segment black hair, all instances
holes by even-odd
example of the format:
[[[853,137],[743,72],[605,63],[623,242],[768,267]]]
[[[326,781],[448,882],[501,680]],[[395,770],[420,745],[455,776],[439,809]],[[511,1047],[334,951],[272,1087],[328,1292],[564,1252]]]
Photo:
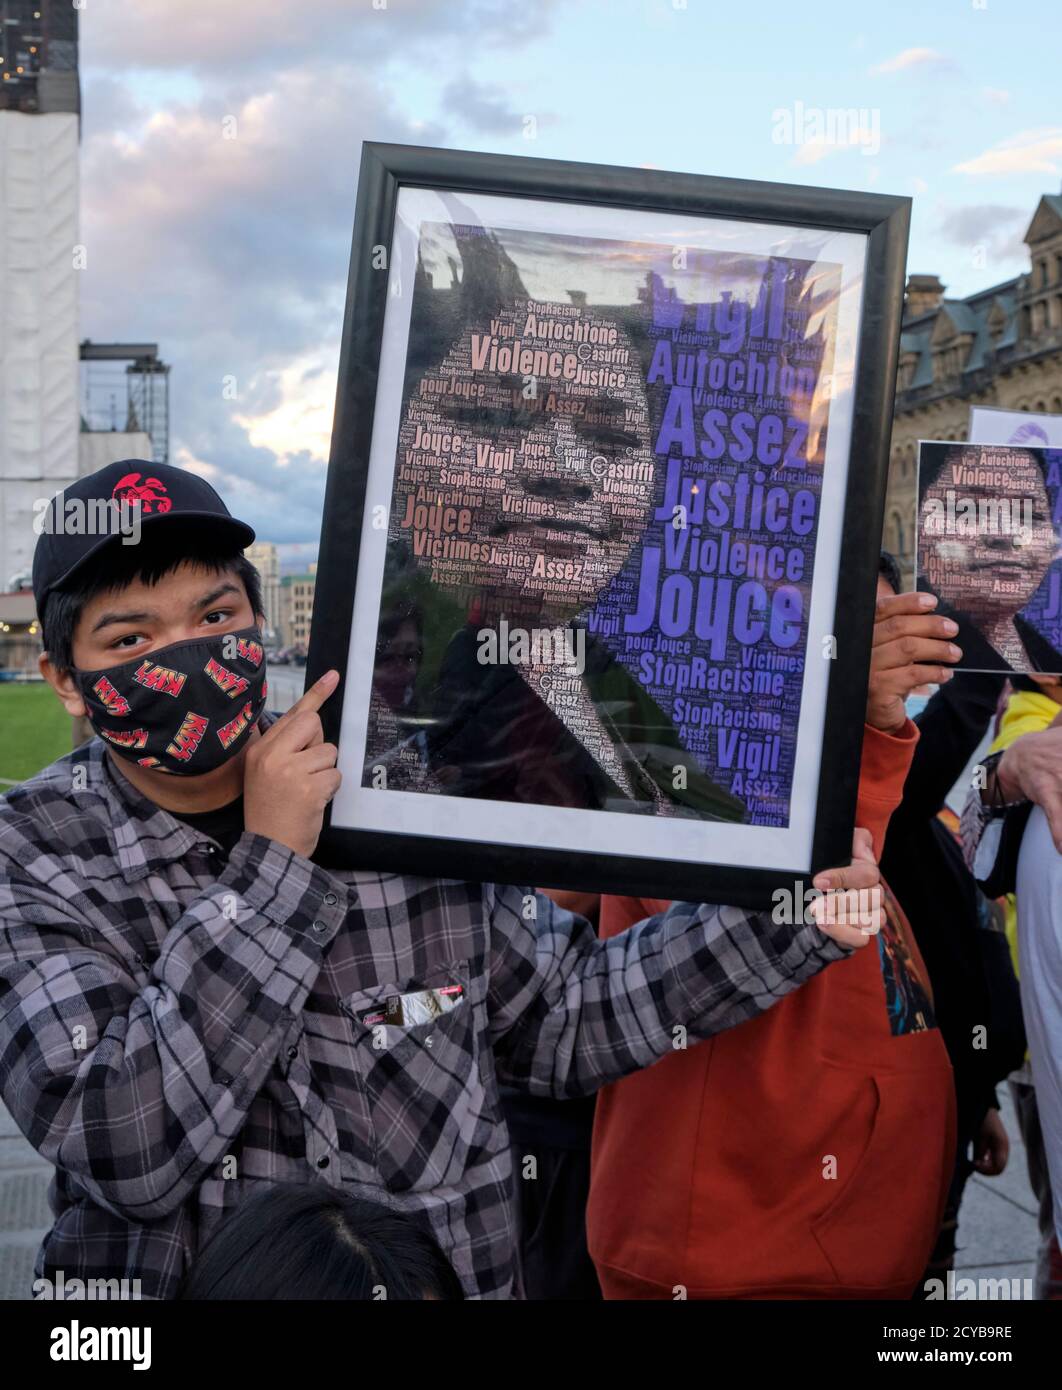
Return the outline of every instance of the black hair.
[[[224,1222],[197,1258],[178,1296],[185,1300],[308,1300],[387,1301],[461,1300],[465,1297],[456,1274],[432,1234],[417,1218],[317,1182],[302,1185],[286,1184],[272,1186],[247,1198]]]
[[[886,579],[895,594],[901,593],[903,588],[901,572],[898,562],[891,552],[882,547],[879,557],[879,567],[878,574]]]
[[[101,593],[118,591],[137,581],[153,586],[185,562],[215,573],[229,573],[242,580],[255,617],[263,613],[260,575],[243,553],[209,536],[196,534],[175,521],[153,535],[150,545],[125,546],[117,543],[107,547],[70,580],[47,595],[39,616],[43,647],[53,665],[62,673],[73,669],[73,642],[79,618],[86,604]]]

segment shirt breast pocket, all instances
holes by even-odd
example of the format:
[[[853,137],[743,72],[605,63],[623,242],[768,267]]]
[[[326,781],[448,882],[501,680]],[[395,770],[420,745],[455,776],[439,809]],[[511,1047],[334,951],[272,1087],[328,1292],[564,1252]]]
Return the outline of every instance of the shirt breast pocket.
[[[451,962],[418,979],[386,983],[347,995],[342,1002],[353,1030],[355,1058],[369,1106],[376,1167],[386,1188],[395,1192],[424,1190],[457,1182],[489,1143],[498,1125],[483,1076],[481,1024],[486,1002],[467,962]]]

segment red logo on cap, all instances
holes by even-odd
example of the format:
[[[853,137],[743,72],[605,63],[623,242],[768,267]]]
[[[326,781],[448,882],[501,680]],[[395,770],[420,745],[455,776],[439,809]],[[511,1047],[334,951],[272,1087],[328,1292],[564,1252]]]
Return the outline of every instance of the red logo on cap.
[[[112,500],[129,505],[139,505],[145,514],[156,512],[162,514],[172,510],[172,501],[165,495],[167,490],[159,479],[150,477],[141,482],[142,474],[138,471],[123,476],[115,486],[112,492]]]

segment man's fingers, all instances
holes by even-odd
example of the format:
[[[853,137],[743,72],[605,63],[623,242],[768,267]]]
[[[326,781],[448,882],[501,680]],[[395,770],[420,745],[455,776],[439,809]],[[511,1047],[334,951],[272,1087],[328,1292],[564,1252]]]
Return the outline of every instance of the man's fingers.
[[[874,685],[871,690],[871,698],[882,702],[892,697],[904,700],[913,693],[930,693],[925,687],[947,684],[957,674],[952,666],[917,665],[898,667],[886,672],[874,673]]]
[[[962,658],[962,650],[956,644],[945,641],[909,635],[875,647],[872,652],[871,670],[876,671],[896,669],[915,664],[953,664]]]
[[[860,947],[880,932],[885,920],[881,884],[858,891],[829,893],[812,901],[810,910],[813,919],[823,932],[847,947]]]
[[[323,733],[319,716],[315,711],[305,710],[299,711],[293,706],[266,734],[261,743],[265,746],[265,739],[269,739],[271,747],[282,747],[289,751],[293,752],[312,747],[323,742]]]
[[[848,892],[828,894],[811,902],[812,914],[819,926],[823,928],[830,926],[856,931],[867,937],[878,934],[884,922],[884,909],[880,885],[874,888]]]
[[[305,712],[316,713],[339,684],[339,672],[331,669],[315,682],[291,708],[278,720],[278,725],[294,716]]]
[[[904,696],[914,693],[930,693],[919,689],[921,687],[945,684],[955,676],[955,669],[951,666],[914,665],[904,669],[902,692]],[[907,684],[909,677],[911,684]]]
[[[342,775],[335,767],[315,773],[312,778],[312,785],[315,791],[320,793],[322,803],[330,802],[340,787],[342,780]]]
[[[851,947],[864,946],[869,936],[877,934],[884,922],[884,911],[880,872],[877,865],[871,832],[865,828],[856,827],[853,832],[851,864],[845,867],[826,870],[814,877],[813,886],[824,894],[811,903],[812,917],[824,931],[842,944]]]
[[[852,949],[860,949],[869,944],[870,936],[861,932],[856,928],[836,926],[822,927],[824,933],[842,945]]]
[[[289,744],[294,748],[311,747],[324,741],[318,714],[319,709],[334,691],[339,683],[339,673],[332,669],[319,679],[264,735],[264,741]]]
[[[853,842],[852,855],[853,859],[865,860],[873,863],[877,862],[874,852],[872,835],[870,831],[861,827],[856,827],[853,833]]]
[[[298,766],[309,774],[313,774],[335,767],[338,751],[336,744],[324,743],[323,738],[320,743],[311,746],[301,753],[296,755],[299,760]]]
[[[861,857],[848,866],[825,870],[816,875],[813,880],[813,886],[825,892],[832,890],[867,889],[877,886],[880,882],[880,873],[873,859],[867,860]]]
[[[950,619],[933,615],[900,616],[877,620],[874,625],[872,646],[877,647],[906,636],[935,638],[943,640],[955,637],[958,631],[958,625]]]
[[[895,595],[890,595],[878,598],[876,606],[876,614],[883,617],[891,617],[899,615],[932,613],[938,602],[934,595],[917,591],[910,591]]]

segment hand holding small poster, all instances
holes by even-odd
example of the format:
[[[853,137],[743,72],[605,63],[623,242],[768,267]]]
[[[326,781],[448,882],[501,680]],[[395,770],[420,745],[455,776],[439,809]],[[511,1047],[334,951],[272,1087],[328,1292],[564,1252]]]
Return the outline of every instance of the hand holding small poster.
[[[1062,449],[922,441],[919,445],[918,510],[916,569],[919,587],[939,597],[938,613],[952,617],[960,625],[955,641],[964,654],[957,669],[1062,675]]]

